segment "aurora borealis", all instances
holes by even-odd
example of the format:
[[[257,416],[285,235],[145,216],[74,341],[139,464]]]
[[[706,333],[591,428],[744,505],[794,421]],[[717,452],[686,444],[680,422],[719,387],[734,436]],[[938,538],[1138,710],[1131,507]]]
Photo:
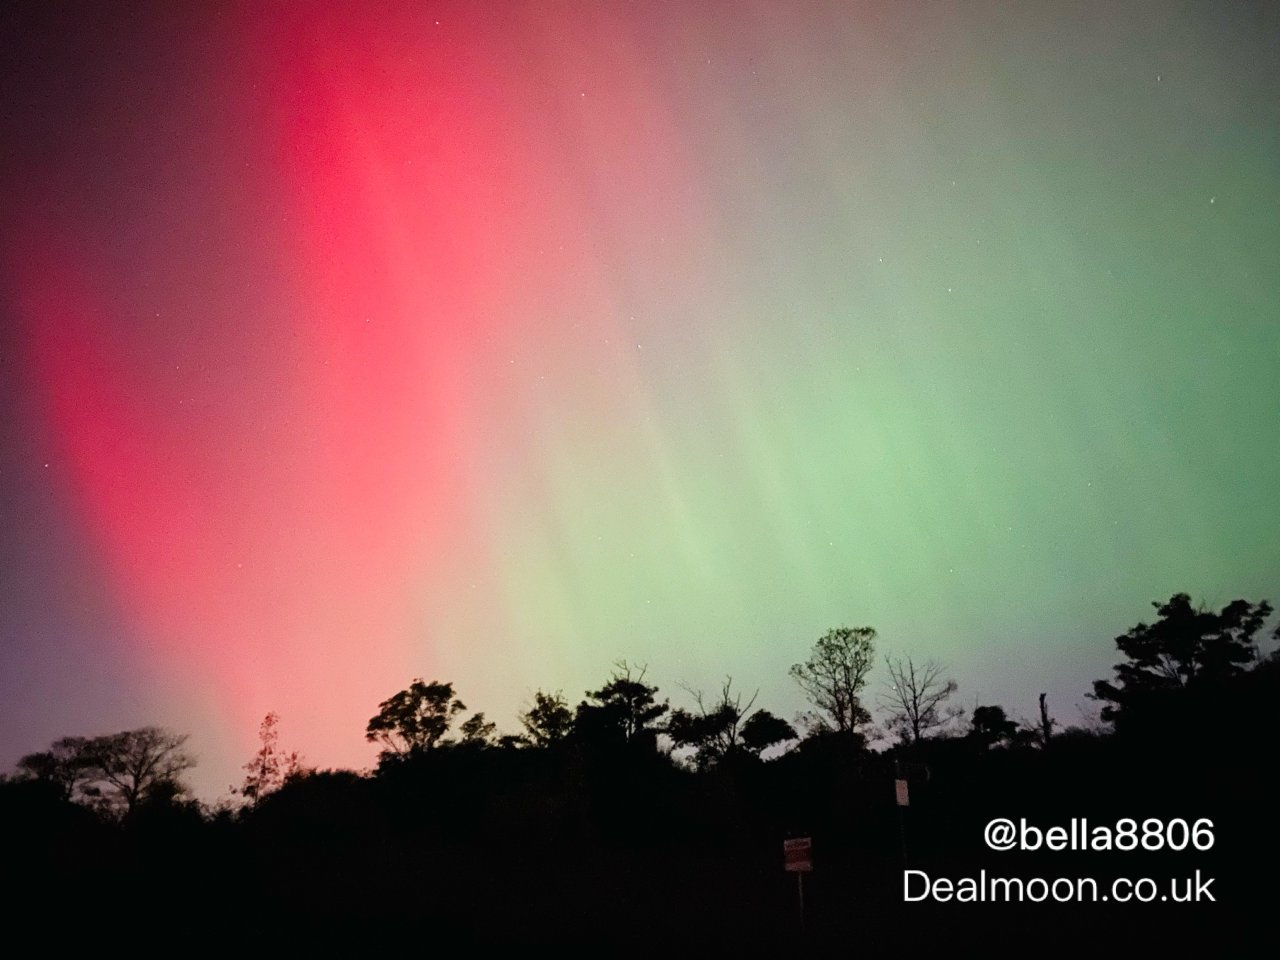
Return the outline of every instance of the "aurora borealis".
[[[1176,590],[1218,606],[1237,596],[1276,601],[1280,558],[1280,14],[1263,2],[795,3],[142,4],[24,9],[4,15],[0,234],[0,486],[5,520],[0,617],[0,745],[5,765],[57,737],[156,722],[191,733],[201,791],[211,797],[237,778],[264,713],[280,712],[282,739],[321,766],[369,764],[363,726],[381,700],[417,676],[453,681],[464,702],[512,731],[516,711],[538,686],[576,697],[627,656],[677,701],[680,681],[709,688],[727,673],[787,717],[804,705],[785,672],[830,625],[874,624],[883,650],[941,658],[960,682],[960,696],[1029,716],[1042,689],[1065,724],[1115,658],[1111,641]]]

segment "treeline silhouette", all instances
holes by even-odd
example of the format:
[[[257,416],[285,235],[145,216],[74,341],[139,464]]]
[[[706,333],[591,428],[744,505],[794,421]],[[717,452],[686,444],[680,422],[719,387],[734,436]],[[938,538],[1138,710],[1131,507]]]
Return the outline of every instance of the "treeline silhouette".
[[[209,807],[190,798],[180,779],[193,763],[180,736],[153,727],[102,737],[67,737],[23,759],[0,785],[0,827],[13,916],[58,930],[114,930],[142,911],[149,931],[226,936],[243,945],[339,936],[423,944],[561,945],[610,953],[814,952],[907,956],[955,948],[1056,953],[1070,940],[1103,955],[1160,947],[1184,951],[1198,942],[1220,951],[1274,939],[1269,875],[1275,860],[1275,711],[1280,699],[1280,657],[1260,657],[1256,640],[1272,611],[1269,604],[1238,600],[1215,612],[1178,593],[1114,642],[1124,659],[1089,694],[1101,707],[1100,723],[1064,728],[1040,694],[1040,717],[1019,723],[994,703],[965,714],[953,702],[957,687],[938,662],[885,656],[876,728],[869,685],[877,664],[877,633],[870,627],[830,629],[791,671],[813,708],[790,724],[726,681],[716,693],[686,690],[690,706],[673,708],[642,667],[626,663],[574,705],[559,692],[538,691],[520,715],[521,732],[502,736],[481,712],[469,714],[449,682],[417,680],[379,704],[365,735],[382,748],[375,773],[313,769],[279,745],[276,714],[266,716],[234,802]],[[1212,903],[904,903],[904,869],[935,876],[1092,877],[1212,877]],[[1080,818],[1111,825],[1120,818],[1213,821],[1213,849],[997,853],[983,845],[983,827],[998,815],[1044,828]],[[789,837],[812,837],[812,872],[805,876],[802,913],[796,875],[783,870],[782,843]]]

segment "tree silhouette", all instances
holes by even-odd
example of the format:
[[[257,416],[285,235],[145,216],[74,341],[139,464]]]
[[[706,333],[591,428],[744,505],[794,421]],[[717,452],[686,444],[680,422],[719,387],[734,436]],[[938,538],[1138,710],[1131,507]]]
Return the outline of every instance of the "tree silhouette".
[[[185,790],[180,778],[183,773],[195,765],[195,761],[183,749],[188,737],[175,734],[158,727],[150,726],[89,740],[85,745],[83,755],[87,768],[87,776],[92,782],[83,788],[84,795],[93,799],[110,811],[129,814],[142,803],[156,796],[176,796]]]
[[[275,712],[269,712],[260,724],[259,733],[260,748],[254,757],[242,768],[246,770],[245,781],[235,790],[256,806],[264,796],[277,790],[290,778],[298,774],[301,769],[301,759],[297,751],[285,753],[278,748],[279,734],[277,728],[279,717]]]
[[[540,690],[534,693],[534,703],[518,717],[525,731],[525,737],[533,746],[542,748],[551,747],[566,740],[573,731],[574,714],[560,691],[548,694]]]
[[[1003,707],[996,705],[976,706],[971,716],[971,725],[970,736],[985,749],[1000,743],[1011,743],[1018,731],[1018,724],[1007,717]]]
[[[917,665],[912,657],[894,659],[886,656],[885,661],[889,676],[880,700],[889,711],[888,727],[892,730],[897,730],[902,737],[916,744],[930,731],[946,725],[964,714],[961,708],[946,708],[945,703],[958,688],[955,680],[943,676],[944,667],[932,659]]]
[[[1226,671],[1221,684],[1200,687],[1216,674],[1201,668],[1142,720],[1155,737],[1057,728],[1042,694],[1038,741],[1030,723],[1017,724],[999,705],[973,705],[971,733],[963,739],[928,735],[956,697],[942,667],[890,656],[886,674],[916,697],[898,707],[898,729],[919,744],[874,752],[855,750],[867,730],[835,732],[836,716],[827,713],[827,731],[766,762],[761,755],[797,736],[791,726],[724,681],[669,708],[643,670],[622,664],[573,714],[561,693],[536,692],[520,716],[523,738],[500,738],[484,713],[465,711],[450,684],[419,681],[387,701],[369,726],[390,757],[375,774],[325,770],[287,777],[291,756],[279,751],[278,717],[267,714],[240,794],[257,807],[210,810],[183,797],[177,766],[153,763],[113,782],[103,778],[106,738],[67,737],[19,762],[21,779],[0,778],[0,844],[8,871],[56,921],[80,920],[99,931],[141,903],[155,916],[245,926],[244,942],[293,933],[299,921],[325,929],[378,927],[390,936],[434,934],[496,943],[573,942],[577,936],[623,953],[638,929],[656,930],[672,942],[712,942],[748,953],[804,946],[814,953],[838,952],[853,942],[896,942],[902,928],[923,916],[886,899],[854,921],[821,891],[869,890],[897,871],[898,857],[926,856],[940,868],[972,866],[972,834],[962,825],[989,819],[1016,797],[1019,814],[1047,824],[1072,809],[1111,823],[1176,796],[1213,821],[1274,807],[1270,729],[1280,686],[1280,659]],[[873,633],[865,628],[824,637],[800,673],[842,681],[825,701],[853,719],[864,695]],[[783,885],[778,840],[813,836],[818,881],[800,941],[795,906]],[[663,730],[692,761],[685,767],[655,747]],[[910,782],[910,809],[897,809],[889,777]],[[130,812],[126,819],[98,816],[66,797],[103,810]],[[951,943],[957,927],[947,919],[939,936]],[[387,910],[388,898],[413,910]],[[91,882],[108,869],[110,885]],[[31,910],[16,911],[29,927]]]
[[[1090,698],[1104,702],[1100,715],[1104,721],[1118,722],[1162,695],[1186,689],[1216,685],[1240,673],[1256,658],[1257,653],[1253,638],[1273,611],[1268,601],[1254,604],[1242,599],[1234,600],[1217,613],[1202,606],[1194,608],[1188,594],[1178,593],[1165,602],[1152,602],[1160,617],[1154,624],[1139,623],[1115,640],[1117,647],[1128,659],[1114,667],[1115,681],[1095,680]]]
[[[743,706],[741,693],[733,694],[731,677],[725,679],[718,699],[708,706],[702,692],[690,690],[697,706],[696,713],[679,707],[672,711],[666,725],[666,732],[677,748],[693,748],[695,762],[699,769],[703,769],[731,755],[741,748],[741,726],[746,717],[750,714],[758,692]]]
[[[762,708],[751,714],[741,727],[741,742],[746,749],[757,755],[775,745],[797,739],[797,734],[791,724]]]
[[[840,733],[852,733],[871,720],[869,712],[863,707],[860,697],[873,663],[875,629],[868,626],[855,628],[842,627],[829,630],[816,642],[808,660],[791,666],[790,672],[811,702],[821,712],[820,724],[824,723]]]
[[[1049,716],[1047,705],[1047,693],[1041,692],[1038,698],[1039,713],[1038,732],[1039,741],[1041,746],[1047,748],[1053,736],[1053,729],[1059,722]]]
[[[428,683],[419,678],[414,680],[408,688],[397,693],[380,704],[378,714],[371,718],[366,729],[366,739],[370,742],[380,742],[385,746],[381,754],[384,758],[407,755],[435,748],[446,735],[456,715],[466,709],[465,705],[455,698],[452,684],[435,681]]]
[[[575,729],[591,738],[616,734],[624,743],[656,746],[657,722],[669,709],[667,702],[657,703],[658,687],[644,683],[647,667],[636,668],[623,661],[617,664],[612,679],[599,690],[587,693],[588,700],[579,704],[575,721]]]
[[[462,723],[459,728],[461,735],[461,744],[472,747],[493,745],[496,733],[496,723],[487,721],[483,712],[477,712]]]
[[[90,741],[83,737],[64,737],[53,743],[49,750],[25,755],[18,761],[17,767],[22,777],[41,781],[52,785],[64,800],[75,800],[81,790],[92,781],[93,772],[86,753],[86,748]]]

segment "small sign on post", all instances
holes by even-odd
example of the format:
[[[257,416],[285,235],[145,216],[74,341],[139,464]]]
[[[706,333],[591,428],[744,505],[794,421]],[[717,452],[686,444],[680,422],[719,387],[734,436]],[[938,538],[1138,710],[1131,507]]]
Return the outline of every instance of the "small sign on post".
[[[803,935],[805,929],[804,904],[804,874],[812,871],[811,848],[811,837],[784,839],[784,871],[797,873],[800,930]]]
[[[784,840],[784,869],[789,872],[812,872],[811,849],[811,838],[805,837]]]
[[[905,807],[909,806],[909,800],[908,781],[905,779],[895,779],[895,794],[897,807]]]

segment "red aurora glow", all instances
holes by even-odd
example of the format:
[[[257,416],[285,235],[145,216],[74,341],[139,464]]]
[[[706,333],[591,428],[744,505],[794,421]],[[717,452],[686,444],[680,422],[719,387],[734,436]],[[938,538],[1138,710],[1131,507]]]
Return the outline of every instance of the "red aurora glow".
[[[113,212],[139,240],[137,250],[104,249],[80,241],[85,226],[28,218],[9,257],[51,425],[63,444],[75,494],[139,638],[144,661],[157,656],[180,674],[168,697],[201,684],[241,745],[268,708],[302,720],[317,747],[346,743],[392,684],[433,670],[418,600],[502,546],[480,524],[477,500],[506,443],[519,442],[525,411],[500,389],[503,364],[547,334],[547,317],[569,302],[599,318],[601,336],[573,333],[566,367],[606,340],[614,317],[586,221],[611,212],[592,208],[592,191],[569,188],[565,170],[585,154],[595,176],[632,177],[636,204],[627,214],[648,234],[687,230],[697,204],[653,204],[686,181],[675,142],[638,67],[589,61],[531,20],[522,33],[496,23],[438,24],[413,12],[376,19],[325,12],[249,16],[192,66],[191,91],[210,106],[180,125],[178,150],[201,159],[201,179],[180,186],[205,222],[199,236],[184,234],[145,204]],[[616,94],[611,107],[584,104],[585,93],[564,77],[609,77]],[[628,46],[618,26],[600,21],[594,56]],[[687,251],[654,251],[650,270],[670,269]],[[125,142],[116,164],[144,165]],[[485,449],[480,420],[501,423]]]

